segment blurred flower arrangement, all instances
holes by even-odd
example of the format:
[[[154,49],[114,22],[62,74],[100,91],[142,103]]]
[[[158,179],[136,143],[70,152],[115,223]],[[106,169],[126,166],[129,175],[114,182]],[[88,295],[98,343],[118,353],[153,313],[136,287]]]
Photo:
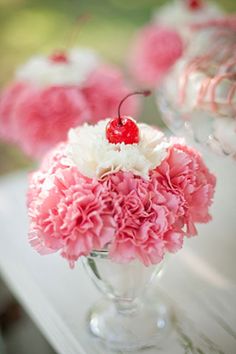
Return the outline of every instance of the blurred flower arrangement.
[[[0,101],[0,136],[9,142],[17,144],[28,155],[37,159],[57,143],[64,140],[69,129],[85,122],[95,122],[100,119],[113,115],[120,100],[129,90],[124,78],[120,70],[103,63],[96,53],[87,49],[78,48],[65,52],[56,52],[49,57],[39,56],[31,58],[25,65],[18,69],[15,80],[2,93]],[[136,113],[137,103],[135,99],[126,106],[128,114]]]
[[[167,77],[157,95],[163,116],[170,128],[177,134],[183,134],[191,136],[199,143],[223,156],[232,158],[231,161],[235,161],[236,157],[236,121],[235,117],[236,89],[235,77],[236,69],[236,15],[231,15],[200,22],[192,26],[193,40],[183,56],[175,65],[171,73]]]
[[[216,4],[200,0],[185,0],[181,1],[173,0],[154,12],[151,22],[141,29],[139,31],[136,36],[133,47],[130,60],[130,69],[135,80],[140,83],[149,85],[151,87],[158,87],[162,81],[169,72],[171,68],[182,55],[186,47],[191,41],[192,35],[190,26],[204,20],[207,20],[219,17],[223,12]]]

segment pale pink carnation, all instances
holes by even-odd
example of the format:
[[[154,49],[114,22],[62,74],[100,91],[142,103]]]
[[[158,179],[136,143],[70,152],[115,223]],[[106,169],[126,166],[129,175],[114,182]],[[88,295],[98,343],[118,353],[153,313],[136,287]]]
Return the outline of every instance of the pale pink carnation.
[[[117,117],[117,112],[118,106],[120,102],[126,95],[132,91],[132,89],[128,87],[125,81],[123,76],[120,71],[114,68],[107,66],[102,66],[92,72],[82,87],[82,91],[86,99],[88,105],[92,113],[90,121],[94,123],[101,119],[109,117]],[[138,101],[137,97],[132,97],[123,104],[122,108],[122,112],[126,115],[135,117],[138,109]]]
[[[209,213],[209,208],[212,203],[216,181],[215,176],[210,173],[199,153],[195,150],[185,145],[177,144],[177,143],[169,148],[169,155],[155,171],[155,175],[159,182],[168,190],[172,191],[181,197],[184,201],[184,205],[182,205],[182,210],[184,207],[184,215],[180,216],[178,223],[179,223],[179,228],[186,224],[187,228],[186,232],[188,236],[197,234],[195,223],[206,223],[212,219]]]
[[[182,54],[183,50],[183,44],[180,35],[172,29],[165,28],[158,25],[153,24],[145,27],[139,32],[135,41],[130,63],[130,69],[135,79],[142,84],[146,84],[150,86],[157,86],[165,76],[176,61]]]

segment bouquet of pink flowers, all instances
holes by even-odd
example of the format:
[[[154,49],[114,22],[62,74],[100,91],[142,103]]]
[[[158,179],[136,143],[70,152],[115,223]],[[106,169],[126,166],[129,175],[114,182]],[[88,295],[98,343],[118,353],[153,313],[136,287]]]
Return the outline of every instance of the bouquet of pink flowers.
[[[32,58],[24,65],[17,70],[15,79],[2,93],[0,99],[0,137],[5,140],[18,145],[28,155],[34,158],[39,158],[57,143],[66,139],[67,133],[69,129],[85,122],[93,123],[108,116],[114,115],[118,104],[122,97],[130,91],[120,71],[116,68],[105,65],[97,55],[89,49],[78,48],[65,52],[58,52],[48,57],[42,56],[36,56]],[[137,103],[135,99],[127,103],[126,109],[129,114],[135,113],[137,109]]]
[[[67,141],[60,144],[45,157],[38,171],[31,174],[28,195],[28,206],[30,221],[29,241],[34,248],[42,254],[59,251],[72,265],[80,256],[87,255],[93,250],[107,249],[111,259],[117,262],[128,262],[137,258],[146,265],[159,263],[167,252],[175,252],[181,248],[185,237],[196,235],[196,223],[207,223],[211,218],[209,211],[214,193],[215,177],[209,171],[198,152],[186,145],[182,139],[168,138],[159,130],[145,124],[137,124],[131,117],[121,116],[119,111],[118,118],[103,120],[94,125],[85,124],[69,131]]]
[[[169,72],[174,64],[182,55],[185,49],[192,41],[192,35],[191,26],[203,21],[215,19],[222,15],[223,11],[218,6],[213,3],[202,0],[182,0],[180,1],[175,0],[162,6],[155,12],[151,22],[139,30],[134,41],[133,49],[131,50],[130,69],[136,81],[153,87],[159,86],[162,81]]]

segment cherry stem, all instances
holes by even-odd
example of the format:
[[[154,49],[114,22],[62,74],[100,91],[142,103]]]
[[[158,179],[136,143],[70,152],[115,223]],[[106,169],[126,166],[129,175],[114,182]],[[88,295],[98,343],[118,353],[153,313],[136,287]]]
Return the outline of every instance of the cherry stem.
[[[143,90],[141,91],[137,91],[127,94],[120,102],[118,108],[118,114],[119,124],[122,125],[121,113],[121,109],[122,105],[126,100],[128,98],[135,95],[143,95],[145,97],[149,96],[150,94],[151,96],[151,91],[149,90]]]
[[[82,27],[83,28],[86,23],[90,20],[91,16],[89,13],[85,13],[76,17],[75,21],[69,33],[66,37],[65,42],[65,49],[67,49],[73,45],[77,36]]]
[[[194,7],[193,10],[199,9],[203,7],[203,3],[202,0],[195,0],[194,4],[193,5],[198,7]],[[185,3],[190,6],[190,10],[191,8],[191,4],[192,4],[191,0],[189,1],[190,0],[185,0]]]

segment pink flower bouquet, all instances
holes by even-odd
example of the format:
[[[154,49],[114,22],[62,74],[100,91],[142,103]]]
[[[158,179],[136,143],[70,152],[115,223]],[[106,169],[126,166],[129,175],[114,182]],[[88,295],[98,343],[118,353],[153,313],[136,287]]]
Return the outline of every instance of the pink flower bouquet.
[[[162,132],[145,124],[137,124],[132,118],[119,116],[119,118],[103,120],[94,125],[85,124],[69,131],[68,139],[50,151],[44,159],[39,170],[31,174],[28,195],[28,206],[30,221],[29,242],[39,253],[44,254],[60,251],[61,255],[69,261],[72,267],[79,257],[89,255],[91,251],[105,249],[109,252],[109,257],[116,262],[126,263],[137,258],[147,266],[159,263],[167,252],[175,252],[182,247],[185,237],[197,235],[196,223],[207,223],[211,218],[209,210],[213,198],[216,181],[214,175],[210,173],[198,152],[187,146],[182,139],[166,138]],[[114,143],[114,139],[120,139],[120,142]]]
[[[216,19],[224,13],[216,4],[202,0],[174,0],[161,7],[155,12],[151,22],[139,30],[135,38],[130,59],[130,69],[133,76],[137,82],[154,87],[158,87],[161,82],[169,72],[172,67],[175,63],[182,55],[187,45],[192,42],[192,33],[191,26],[203,21],[207,21],[212,19]]]
[[[37,159],[59,142],[66,139],[69,128],[77,126],[85,122],[95,122],[108,116],[114,115],[118,104],[121,98],[130,91],[119,69],[105,65],[97,55],[90,50],[80,48],[71,50],[66,53],[56,53],[50,57],[38,56],[32,58],[16,72],[16,76],[12,83],[3,91],[0,97],[0,137],[9,142],[17,144],[27,155]],[[137,102],[135,98],[126,104],[126,109],[129,114],[134,114],[137,109]]]

